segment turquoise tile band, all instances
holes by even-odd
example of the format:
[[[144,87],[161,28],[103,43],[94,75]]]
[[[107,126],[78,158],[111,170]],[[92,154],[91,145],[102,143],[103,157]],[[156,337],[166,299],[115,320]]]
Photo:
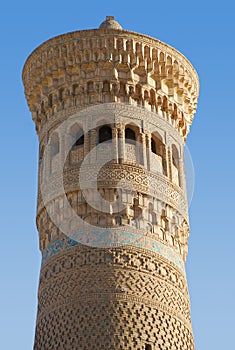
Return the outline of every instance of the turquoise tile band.
[[[81,244],[99,247],[98,243],[102,242],[104,249],[104,242],[106,243],[106,247],[114,247],[113,240],[114,239],[110,240],[110,236],[111,230],[103,230],[105,231],[94,230],[89,237],[93,236],[93,242],[87,238],[87,232],[80,232],[70,237],[65,237],[59,240],[48,246],[46,250],[42,253],[42,265],[44,265],[50,258],[56,254],[60,253],[74,246]],[[132,245],[141,248],[147,249],[162,256],[177,266],[180,270],[185,271],[185,266],[183,261],[180,255],[175,250],[168,246],[152,238],[147,236],[135,237],[135,241],[133,238],[134,234],[130,232],[124,231],[119,231],[119,237],[118,244],[115,246],[124,245]],[[124,238],[120,240],[120,235]],[[104,238],[109,237],[106,239]]]

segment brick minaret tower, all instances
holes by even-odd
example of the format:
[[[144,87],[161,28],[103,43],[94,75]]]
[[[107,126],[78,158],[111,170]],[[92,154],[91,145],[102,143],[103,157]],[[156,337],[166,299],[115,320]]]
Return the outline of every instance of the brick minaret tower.
[[[185,263],[188,250],[189,229],[183,155],[183,149],[196,109],[199,86],[197,74],[188,60],[174,48],[151,37],[122,29],[112,16],[108,16],[98,29],[77,31],[50,39],[37,48],[28,58],[23,71],[23,79],[27,101],[35,123],[40,144],[39,151],[39,174],[37,222],[42,260],[38,297],[38,312],[34,350],[102,350],[106,349],[121,350],[194,350],[194,344],[190,315],[190,304],[185,271]]]

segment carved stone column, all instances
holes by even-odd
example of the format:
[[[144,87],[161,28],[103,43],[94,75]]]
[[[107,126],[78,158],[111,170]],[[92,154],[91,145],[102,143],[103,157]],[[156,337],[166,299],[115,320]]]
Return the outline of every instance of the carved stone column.
[[[97,131],[96,129],[92,129],[90,132],[90,151],[92,151],[92,149],[96,147],[97,143]],[[90,163],[92,164],[96,159],[96,152],[91,152],[90,159]]]
[[[123,163],[125,158],[125,127],[122,125],[118,125],[118,153],[119,163]]]
[[[151,134],[147,132],[145,132],[146,138],[146,161],[147,169],[150,170],[151,168],[151,163],[150,165],[151,161]]]
[[[115,155],[115,159],[113,159],[113,162],[118,163],[118,131],[116,126],[113,126],[112,129],[112,136],[113,148]]]
[[[145,167],[143,168],[147,168],[147,155],[146,140],[146,135],[145,133],[141,133],[140,136],[140,141],[142,146],[141,153],[142,161],[142,165]]]
[[[68,139],[66,134],[64,132],[64,134],[60,136],[60,160],[61,168],[63,169],[65,165],[66,158],[68,155],[69,154],[65,154],[66,149],[68,151],[69,148],[66,147],[66,142],[68,142],[67,139]]]
[[[90,136],[90,130],[84,133],[84,159],[89,152],[90,150],[90,139],[89,134]]]
[[[167,157],[166,161],[167,163],[166,162],[167,166],[167,173],[170,180],[172,180],[172,153],[171,148],[170,146],[166,146],[166,153]]]

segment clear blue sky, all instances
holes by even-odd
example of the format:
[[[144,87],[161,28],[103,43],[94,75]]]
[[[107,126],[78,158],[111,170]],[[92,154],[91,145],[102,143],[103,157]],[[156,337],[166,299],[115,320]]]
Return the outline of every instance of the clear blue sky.
[[[21,78],[21,73],[24,62],[32,50],[48,38],[65,32],[90,28],[97,28],[107,15],[114,15],[124,28],[153,36],[177,48],[192,62],[199,74],[201,86],[198,110],[188,140],[188,146],[192,156],[195,169],[195,191],[190,210],[191,231],[187,270],[192,309],[193,326],[197,350],[211,350],[234,349],[235,313],[235,253],[235,231],[232,219],[235,215],[235,161],[234,157],[235,127],[235,114],[234,110],[235,96],[235,70],[234,66],[235,46],[235,3],[227,0],[220,2],[200,0],[196,1],[125,1],[47,1],[43,0],[36,2],[23,0],[2,2],[0,6],[0,34],[1,38],[0,73],[1,80],[0,89],[1,113],[0,136],[1,177],[0,186],[0,230],[1,234],[0,269],[0,349],[9,350],[32,350],[36,313],[36,297],[40,264],[37,232],[35,226],[38,145],[33,123],[24,96]]]

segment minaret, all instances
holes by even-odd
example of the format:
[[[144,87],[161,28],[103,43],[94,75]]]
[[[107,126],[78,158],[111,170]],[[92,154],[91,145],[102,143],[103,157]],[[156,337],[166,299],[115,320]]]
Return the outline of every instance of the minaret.
[[[183,55],[172,47],[151,37],[122,29],[112,16],[108,16],[98,29],[76,31],[55,37],[47,41],[34,50],[27,60],[23,72],[23,79],[27,101],[35,123],[39,141],[39,156],[37,222],[42,260],[38,297],[38,310],[34,349],[39,350],[119,350],[195,350],[190,315],[190,304],[185,271],[185,263],[188,250],[189,227],[183,155],[187,135],[195,113],[199,88],[198,76],[191,64]]]

